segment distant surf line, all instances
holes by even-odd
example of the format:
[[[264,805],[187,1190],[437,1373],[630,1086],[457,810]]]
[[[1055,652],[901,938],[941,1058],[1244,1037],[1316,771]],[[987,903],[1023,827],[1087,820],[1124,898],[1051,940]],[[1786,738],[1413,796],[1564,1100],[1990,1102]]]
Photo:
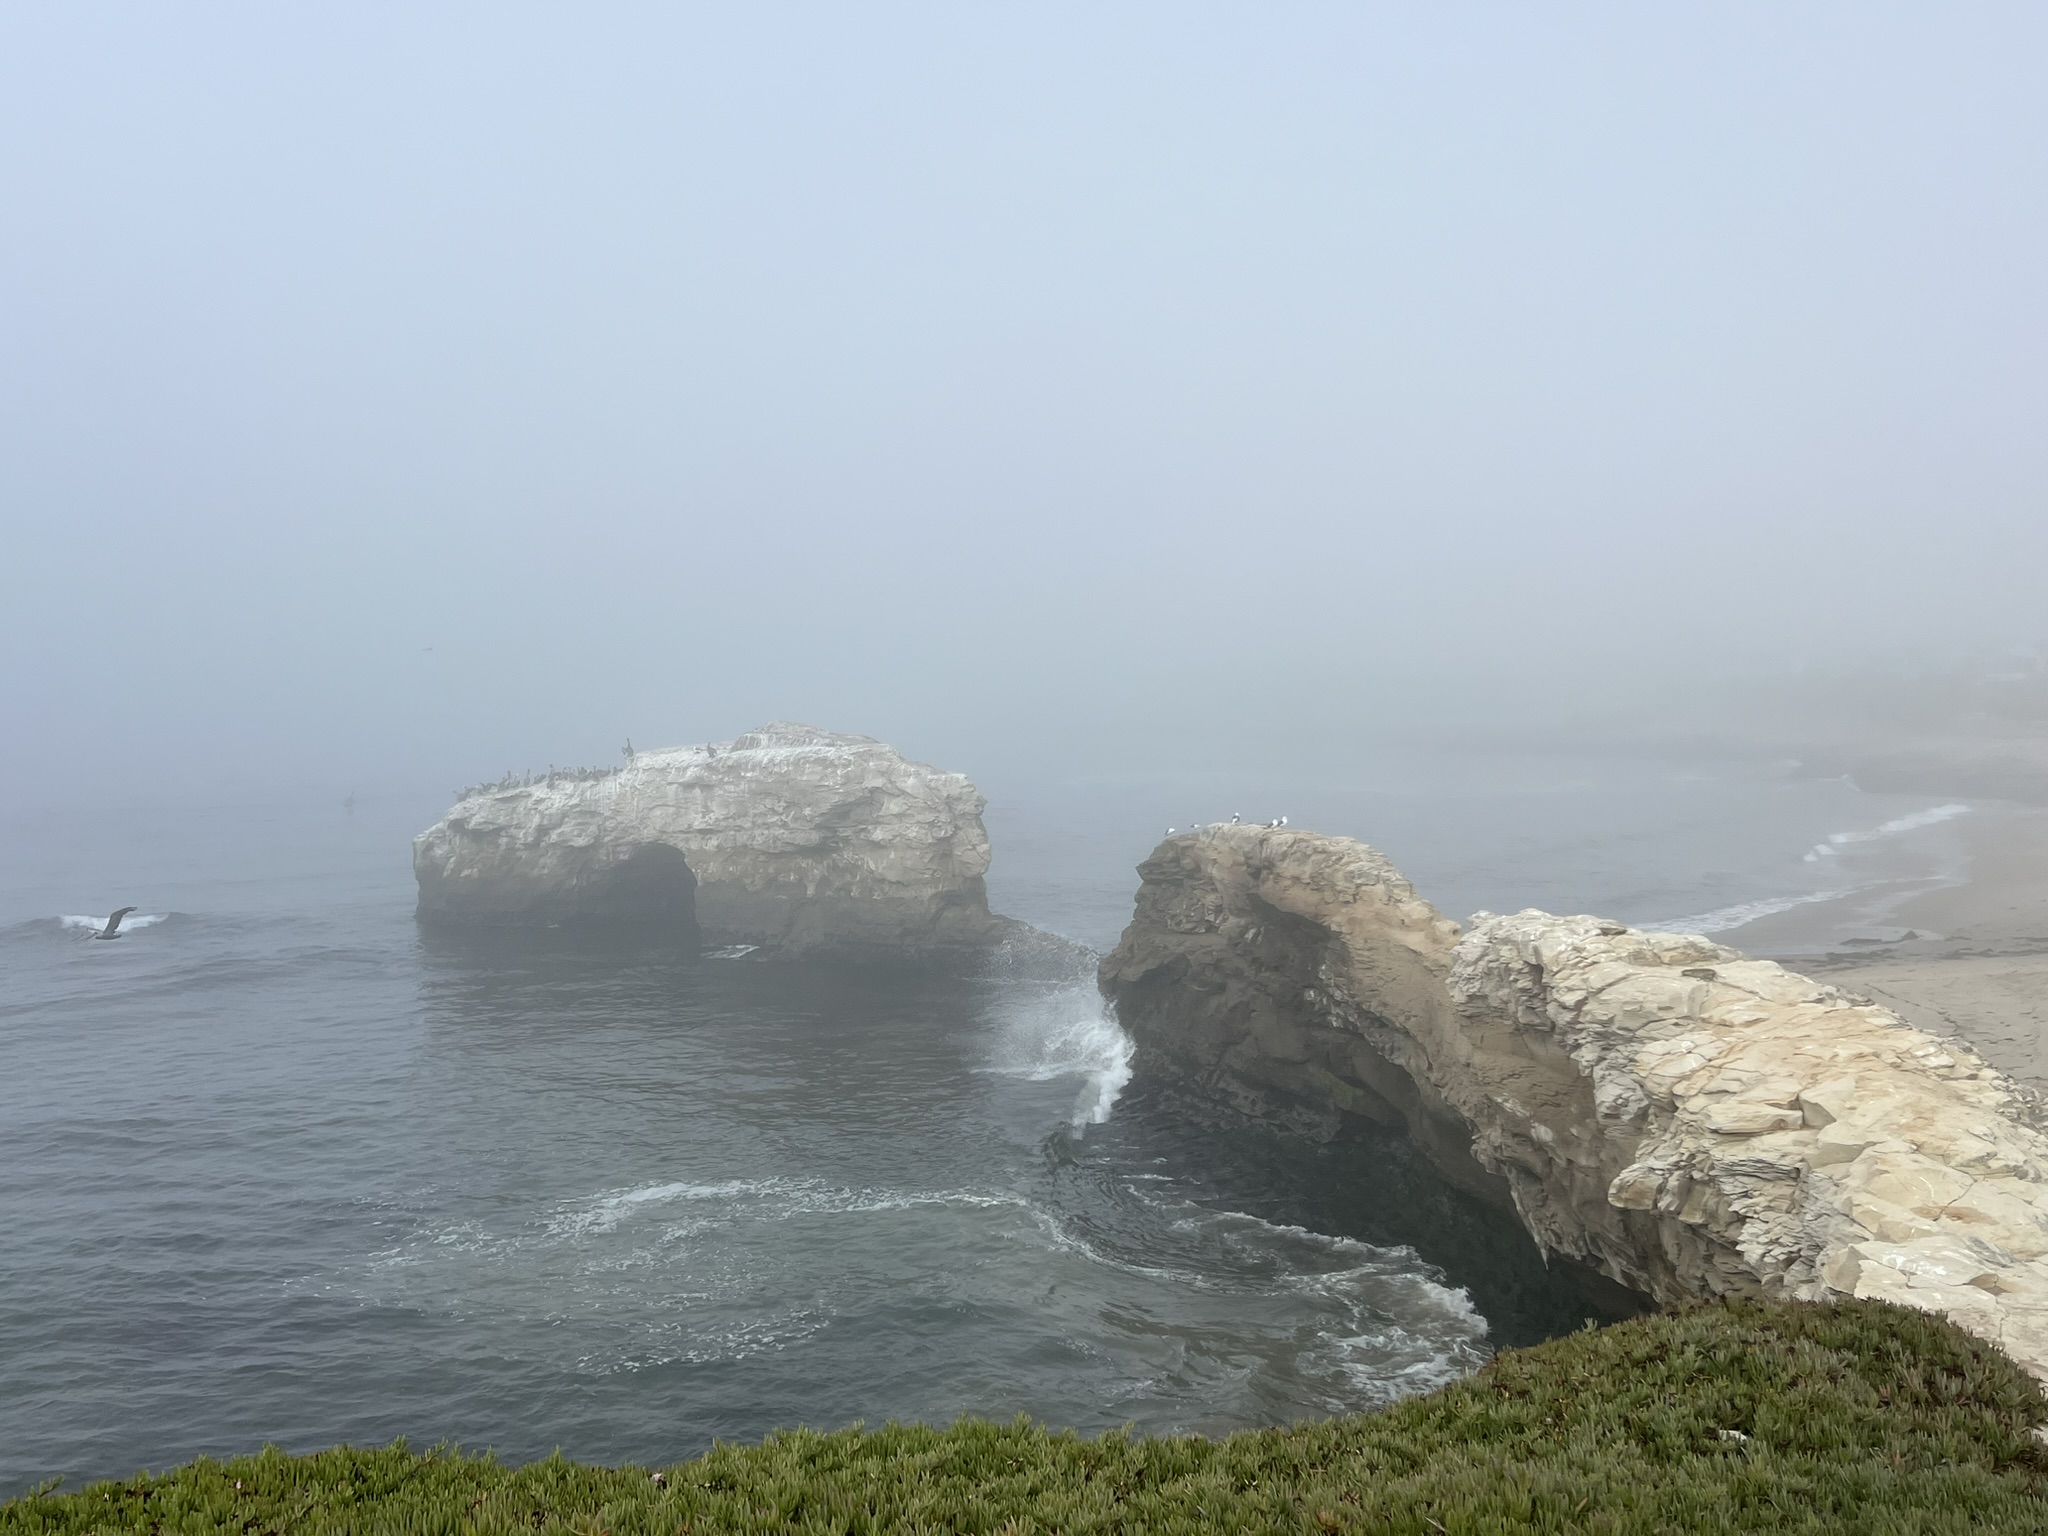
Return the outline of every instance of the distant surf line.
[[[1803,906],[1842,899],[1887,882],[1875,881],[1866,887],[1838,887],[1814,892],[1770,897],[1730,905],[1698,914],[1637,924],[1643,931],[1706,934],[1727,931],[1767,917]],[[1898,817],[1868,829],[1831,834],[1825,842],[1816,845],[1804,855],[1804,862],[1812,864],[1839,856],[1842,849],[1938,825],[1970,813],[1972,806],[1952,802]]]
[[[1854,893],[1845,888],[1797,895],[1767,898],[1733,905],[1694,915],[1641,923],[1635,926],[1646,932],[1709,934],[1729,930],[1759,919],[1806,905],[1840,899]]]
[[[1818,862],[1822,857],[1835,857],[1841,847],[1864,843],[1942,823],[1970,812],[1971,806],[1959,803],[1949,803],[1888,821],[1873,829],[1831,834],[1826,842],[1814,846],[1805,856],[1806,862]]]

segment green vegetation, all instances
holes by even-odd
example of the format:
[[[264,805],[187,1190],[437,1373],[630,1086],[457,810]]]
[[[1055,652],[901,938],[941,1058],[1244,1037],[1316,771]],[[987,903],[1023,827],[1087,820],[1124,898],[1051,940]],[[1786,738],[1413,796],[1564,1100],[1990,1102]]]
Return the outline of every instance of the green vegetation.
[[[1717,1304],[1619,1324],[1503,1355],[1476,1377],[1386,1411],[1225,1438],[1084,1439],[1020,1423],[784,1433],[663,1470],[589,1468],[557,1459],[517,1468],[454,1453],[339,1449],[301,1458],[275,1451],[0,1505],[0,1532],[779,1532],[1500,1532],[2048,1532],[2048,1452],[2031,1434],[2048,1409],[2037,1385],[1997,1350],[1935,1317],[1874,1302],[1827,1306]]]

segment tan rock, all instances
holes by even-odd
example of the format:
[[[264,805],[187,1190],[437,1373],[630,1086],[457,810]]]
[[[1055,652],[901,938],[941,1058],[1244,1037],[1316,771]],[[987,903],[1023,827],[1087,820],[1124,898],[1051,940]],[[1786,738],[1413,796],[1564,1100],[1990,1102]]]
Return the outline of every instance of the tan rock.
[[[1896,1299],[1928,1311],[1941,1313],[1959,1326],[1996,1341],[2001,1331],[2001,1306],[1998,1298],[1986,1291],[1971,1286],[1959,1287],[1915,1284]]]
[[[1822,1126],[1815,1136],[1813,1160],[1817,1166],[1852,1163],[1866,1151],[1888,1139],[1882,1133],[1863,1129],[1842,1121],[1833,1121]]]
[[[1865,1265],[1878,1264],[1902,1273],[1915,1286],[1947,1285],[1954,1286],[1971,1285],[1994,1267],[1973,1248],[1935,1236],[1902,1243],[1876,1243],[1859,1245],[1856,1252]]]
[[[1258,828],[1213,828],[1165,842],[1144,865],[1136,918],[1102,968],[1102,982],[1139,1047],[1139,1065],[1288,1124],[1333,1126],[1352,1111],[1403,1126],[1447,1174],[1514,1209],[1538,1243],[1667,1303],[1704,1295],[1884,1296],[1952,1316],[2048,1377],[2048,1138],[2012,1113],[2020,1092],[1968,1049],[1909,1028],[1887,1011],[1696,936],[1643,933],[1594,917],[1479,914],[1462,938],[1373,850],[1345,839]],[[1241,937],[1177,932],[1173,916],[1200,908],[1243,919]]]
[[[1703,1119],[1707,1129],[1721,1135],[1747,1136],[1799,1127],[1803,1124],[1803,1116],[1797,1108],[1772,1104],[1745,1098],[1708,1106]]]
[[[2048,1359],[2048,1306],[2023,1306],[2005,1302],[1999,1308],[1995,1338],[2013,1358],[2021,1361]]]
[[[1909,1277],[1896,1269],[1876,1264],[1862,1264],[1854,1273],[1854,1287],[1851,1294],[1860,1299],[1884,1300],[1931,1310],[1930,1304],[1935,1298],[1924,1292],[1918,1297],[1910,1296],[1912,1289]]]
[[[1723,985],[1732,987],[1771,1004],[1791,1005],[1815,1001],[1822,991],[1819,985],[1808,978],[1789,972],[1772,962],[1743,959],[1717,964],[1717,980]],[[1760,1017],[1770,1016],[1766,1011]]]
[[[2048,1255],[2048,1218],[2020,1192],[2026,1188],[2016,1180],[1989,1180],[1976,1182],[1964,1195],[1943,1209],[1942,1219],[1969,1227],[1995,1230],[2002,1245],[2022,1259],[2033,1259]]]
[[[1936,1221],[1861,1191],[1855,1191],[1849,1195],[1849,1215],[1856,1225],[1869,1234],[1890,1242],[1906,1242],[1937,1235],[1940,1229]]]
[[[1873,1197],[1929,1217],[1938,1215],[1944,1207],[1963,1196],[1975,1181],[1970,1176],[1915,1153],[1888,1153],[1874,1148],[1855,1160],[1845,1178],[1850,1188],[1865,1190]]]
[[[1665,1182],[1664,1172],[1651,1166],[1638,1164],[1623,1170],[1610,1184],[1608,1194],[1609,1203],[1619,1209],[1634,1210],[1654,1209]]]
[[[1823,1128],[1848,1117],[1857,1097],[1857,1080],[1850,1076],[1839,1076],[1801,1092],[1799,1102],[1807,1125],[1817,1128]]]

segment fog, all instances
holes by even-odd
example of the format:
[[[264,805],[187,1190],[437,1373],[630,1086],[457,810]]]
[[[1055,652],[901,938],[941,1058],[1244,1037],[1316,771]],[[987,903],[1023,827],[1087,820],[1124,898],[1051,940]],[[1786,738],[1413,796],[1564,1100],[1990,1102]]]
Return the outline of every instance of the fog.
[[[292,782],[341,791],[463,784],[514,767],[617,760],[619,747],[719,738],[776,716],[869,733],[968,772],[1156,762],[1283,740],[1318,750],[1431,723],[1527,721],[1605,698],[1670,698],[1699,681],[1987,654],[2040,643],[2048,524],[2048,98],[2039,87],[2048,18],[2035,6],[952,5],[143,7],[8,7],[0,32],[0,766],[15,804]]]

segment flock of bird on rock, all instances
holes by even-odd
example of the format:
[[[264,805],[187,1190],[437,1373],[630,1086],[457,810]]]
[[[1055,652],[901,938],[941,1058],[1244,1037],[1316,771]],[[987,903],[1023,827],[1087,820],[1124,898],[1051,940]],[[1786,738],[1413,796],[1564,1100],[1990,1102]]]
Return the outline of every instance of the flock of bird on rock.
[[[1285,828],[1288,824],[1288,816],[1282,815],[1263,823],[1267,829]],[[1234,812],[1228,823],[1218,823],[1214,825],[1238,825],[1242,823],[1242,817]],[[1205,824],[1198,822],[1191,824],[1190,831],[1200,831]],[[1171,837],[1176,835],[1177,828],[1170,826],[1166,830],[1166,836]]]
[[[551,767],[545,773],[529,772],[509,772],[497,781],[469,786],[456,791],[455,796],[458,802],[475,796],[543,785],[551,787],[559,783],[596,781],[614,776],[623,770],[616,766],[584,767]]]

